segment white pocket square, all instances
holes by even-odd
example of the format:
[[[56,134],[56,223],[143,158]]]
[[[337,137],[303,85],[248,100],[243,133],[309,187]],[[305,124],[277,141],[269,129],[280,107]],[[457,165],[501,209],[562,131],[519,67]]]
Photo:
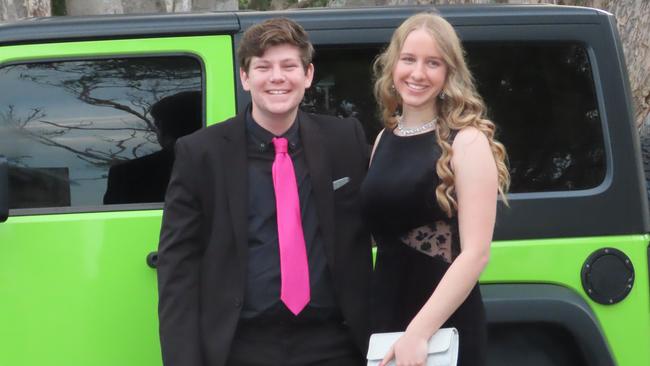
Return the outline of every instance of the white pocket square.
[[[335,180],[332,182],[334,191],[340,188],[346,184],[350,181],[350,178],[348,177],[345,177]]]

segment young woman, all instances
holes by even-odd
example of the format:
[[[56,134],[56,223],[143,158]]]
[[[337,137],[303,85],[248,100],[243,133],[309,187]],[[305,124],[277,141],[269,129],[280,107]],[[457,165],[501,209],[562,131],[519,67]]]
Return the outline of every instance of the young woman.
[[[384,360],[382,365],[394,358],[398,365],[424,365],[428,339],[441,327],[456,326],[460,336],[459,366],[479,366],[485,364],[486,342],[486,326],[484,310],[478,284],[479,277],[488,261],[496,213],[497,195],[506,192],[509,182],[505,149],[494,137],[495,124],[485,118],[485,107],[477,93],[464,59],[461,44],[451,25],[438,15],[424,13],[411,16],[396,30],[388,47],[375,62],[375,94],[380,106],[385,127],[376,139],[369,171],[361,190],[364,213],[378,247],[373,296],[374,332],[405,331]]]

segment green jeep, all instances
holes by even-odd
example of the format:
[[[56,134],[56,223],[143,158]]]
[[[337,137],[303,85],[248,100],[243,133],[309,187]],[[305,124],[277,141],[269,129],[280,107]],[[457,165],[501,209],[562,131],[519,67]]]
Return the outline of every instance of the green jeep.
[[[273,15],[295,18],[309,31],[316,49],[316,76],[302,106],[305,110],[360,118],[371,141],[380,128],[371,91],[371,63],[399,23],[425,6],[280,12],[240,12],[37,19],[0,25],[0,156],[0,269],[0,365],[25,366],[140,366],[161,364],[157,327],[156,255],[163,197],[172,160],[167,152],[178,135],[228,118],[251,101],[239,84],[234,52],[245,28]],[[464,42],[469,64],[509,154],[512,179],[509,208],[500,207],[490,264],[480,280],[489,323],[489,365],[563,365],[650,365],[649,213],[645,179],[636,128],[633,123],[625,63],[613,15],[594,9],[552,6],[481,6],[477,7],[440,7],[440,11],[456,28]],[[196,120],[173,118],[176,108],[194,108]],[[197,103],[168,103],[191,94]]]

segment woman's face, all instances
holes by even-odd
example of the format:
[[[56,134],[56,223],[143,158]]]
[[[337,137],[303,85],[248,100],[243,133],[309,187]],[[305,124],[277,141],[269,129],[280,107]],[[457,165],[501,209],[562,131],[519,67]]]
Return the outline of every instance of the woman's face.
[[[443,88],[445,83],[447,72],[447,66],[443,59],[436,42],[430,34],[424,29],[418,29],[411,32],[407,37],[399,54],[398,59],[393,70],[393,83],[402,100],[404,113],[411,111],[420,111],[435,110],[437,97]]]

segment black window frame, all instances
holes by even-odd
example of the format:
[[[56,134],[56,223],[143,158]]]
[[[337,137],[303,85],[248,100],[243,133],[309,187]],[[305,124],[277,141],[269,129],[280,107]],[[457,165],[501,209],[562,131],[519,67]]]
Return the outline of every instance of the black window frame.
[[[520,193],[508,194],[510,207],[499,204],[494,240],[514,240],[635,234],[650,232],[650,222],[647,200],[639,199],[645,197],[645,183],[641,164],[635,127],[628,122],[632,120],[627,81],[620,42],[616,37],[614,19],[608,14],[595,11],[590,14],[568,14],[564,17],[523,15],[518,17],[498,16],[476,17],[452,7],[441,13],[453,24],[462,41],[515,42],[572,42],[584,44],[589,58],[602,130],[606,168],[604,179],[598,186],[584,190]],[[331,19],[303,17],[303,13],[288,15],[300,22],[308,32],[315,48],[339,45],[343,39],[347,46],[387,44],[394,30],[408,14],[385,15],[373,20],[372,24],[356,21],[355,17]],[[241,87],[237,76],[237,105],[240,112],[250,101],[250,97]],[[261,15],[242,16],[242,30],[261,20]],[[601,70],[622,70],[620,74],[609,74]],[[241,32],[234,37],[236,47],[241,39]]]

